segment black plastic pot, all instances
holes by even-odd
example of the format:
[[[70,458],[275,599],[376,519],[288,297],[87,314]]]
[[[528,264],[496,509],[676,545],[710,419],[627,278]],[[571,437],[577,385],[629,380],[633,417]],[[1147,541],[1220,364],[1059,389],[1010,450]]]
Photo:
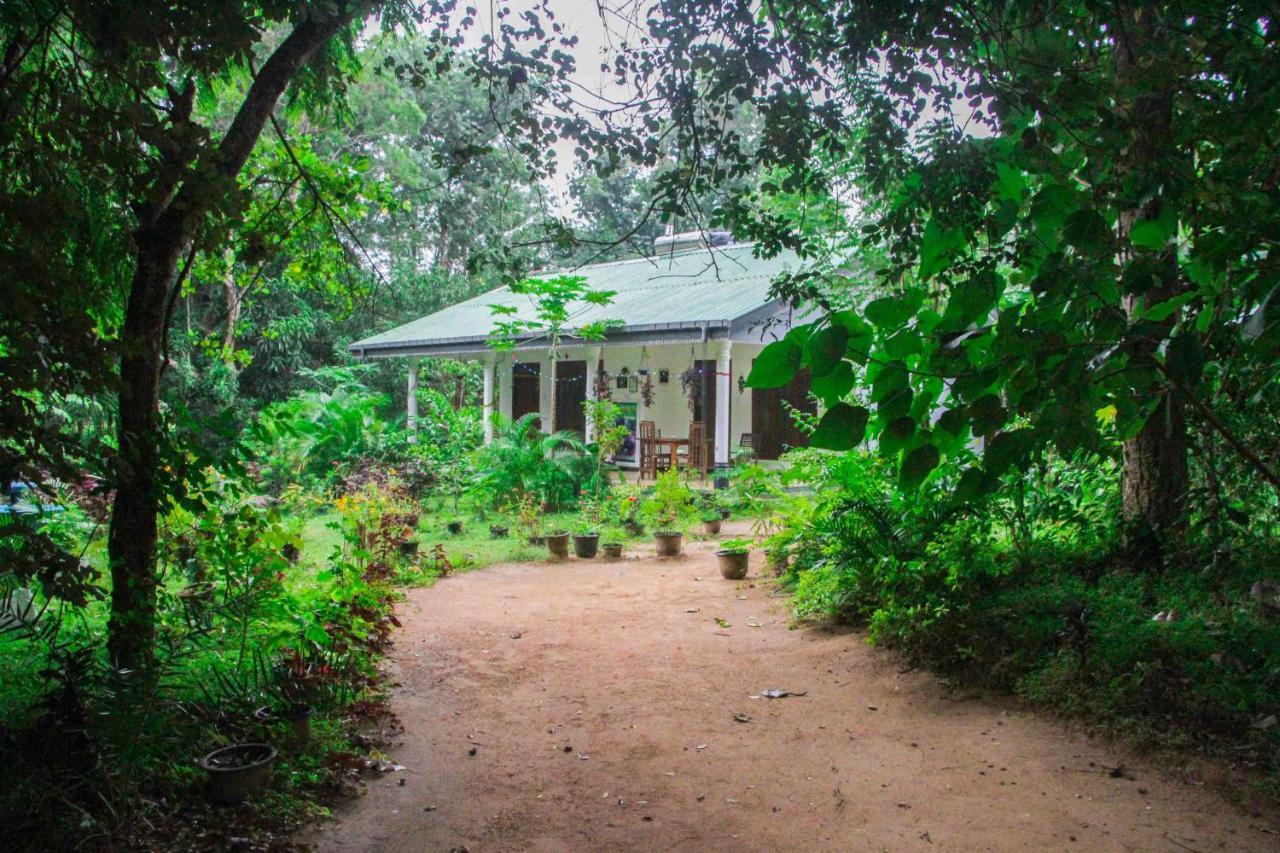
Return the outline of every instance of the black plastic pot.
[[[268,744],[246,743],[229,746],[213,751],[200,760],[199,765],[208,774],[207,795],[213,802],[226,805],[239,803],[265,789],[270,779],[271,771],[278,754],[276,749]]]
[[[720,533],[721,525],[722,521],[719,518],[714,520],[704,520],[702,523],[704,533],[708,535],[715,535]]]
[[[460,535],[463,531],[463,523],[460,521],[451,521],[447,523],[447,529],[450,534],[455,535]]]
[[[719,510],[720,514],[722,520],[727,520],[730,518],[731,512],[728,508],[723,508]]]
[[[580,558],[587,559],[594,558],[598,552],[599,540],[599,536],[596,532],[587,534],[574,534],[573,541],[575,555]]]
[[[411,559],[417,556],[419,547],[419,543],[415,540],[400,541],[397,546],[400,556],[407,559]]]
[[[618,560],[622,558],[623,543],[605,543],[601,545],[605,559],[610,560]]]
[[[491,538],[496,539],[507,538],[510,529],[506,526],[498,525],[490,525],[490,532]]]

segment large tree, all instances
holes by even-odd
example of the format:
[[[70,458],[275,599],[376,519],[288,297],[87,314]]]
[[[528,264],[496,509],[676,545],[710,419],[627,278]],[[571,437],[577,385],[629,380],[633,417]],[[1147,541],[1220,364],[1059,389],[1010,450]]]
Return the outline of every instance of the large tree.
[[[121,669],[145,668],[151,660],[155,632],[157,515],[167,497],[180,496],[183,485],[164,466],[168,435],[159,405],[171,317],[193,264],[225,256],[229,234],[243,236],[265,222],[255,214],[287,207],[303,193],[327,215],[334,213],[316,186],[309,145],[287,141],[285,111],[333,121],[346,84],[358,68],[355,46],[358,36],[383,37],[405,24],[416,24],[425,41],[407,66],[445,71],[458,44],[457,31],[474,23],[474,12],[455,13],[451,0],[416,3],[278,0],[170,4],[101,0],[65,3],[26,0],[0,6],[0,107],[4,156],[0,221],[6,228],[6,278],[16,311],[0,324],[0,351],[7,355],[4,411],[3,474],[37,479],[91,461],[65,423],[51,416],[53,396],[97,391],[117,382],[118,422],[109,474],[115,491],[108,545],[111,579],[110,658]],[[497,8],[498,30],[484,36],[470,73],[475,80],[496,81],[507,98],[523,92],[522,108],[503,116],[508,134],[523,139],[521,152],[536,171],[549,167],[547,135],[571,131],[564,118],[546,125],[533,105],[538,99],[564,97],[563,77],[572,66],[560,25],[545,29],[546,9],[526,11],[517,26],[509,9]],[[245,180],[244,170],[269,125],[276,150],[295,172],[291,180]],[[103,348],[119,357],[113,371]],[[524,40],[534,45],[526,55],[516,48]]]
[[[1256,2],[872,2],[660,3],[651,20],[658,43],[631,50],[619,76],[643,78],[672,103],[702,105],[674,113],[686,156],[715,164],[714,174],[764,166],[780,193],[824,195],[849,184],[859,187],[868,224],[857,239],[885,252],[875,299],[856,312],[824,297],[850,287],[840,273],[788,281],[782,292],[830,304],[826,318],[796,330],[757,360],[756,385],[783,384],[805,365],[828,408],[814,441],[843,449],[875,436],[881,452],[898,460],[904,487],[916,487],[949,455],[964,460],[977,437],[986,449],[958,482],[964,495],[995,488],[1007,470],[1024,467],[1042,450],[1123,447],[1124,510],[1135,555],[1154,566],[1162,546],[1179,541],[1188,495],[1188,419],[1245,458],[1259,479],[1280,486],[1271,463],[1229,426],[1228,409],[1264,391],[1277,370],[1276,252],[1280,64],[1274,7]],[[732,211],[742,232],[812,252],[795,220],[742,204]],[[719,123],[743,101],[755,102],[763,125],[759,144],[745,145]]]

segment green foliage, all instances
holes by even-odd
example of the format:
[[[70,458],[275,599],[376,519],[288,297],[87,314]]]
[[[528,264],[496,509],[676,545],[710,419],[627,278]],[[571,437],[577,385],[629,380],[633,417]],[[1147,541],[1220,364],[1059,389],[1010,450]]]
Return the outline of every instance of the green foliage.
[[[642,502],[641,511],[660,532],[677,532],[694,512],[694,495],[686,483],[682,481],[678,470],[672,469],[658,474],[651,494]]]
[[[595,454],[571,432],[563,431],[547,435],[533,426],[538,416],[531,413],[513,422],[498,424],[492,444],[477,449],[472,461],[473,470],[478,472],[474,485],[477,496],[493,507],[505,507],[529,494],[553,511],[573,508],[583,494],[594,494],[606,486],[598,473]]]
[[[528,298],[529,310],[511,304],[492,304],[490,309],[495,318],[495,325],[490,337],[490,345],[499,350],[512,350],[520,339],[539,335],[548,341],[551,355],[555,357],[563,337],[570,333],[583,340],[602,340],[607,330],[617,321],[595,320],[569,328],[568,324],[573,310],[589,306],[606,307],[612,300],[615,292],[591,290],[584,276],[561,276],[543,278],[526,278],[509,286],[511,293]]]
[[[739,554],[748,553],[754,544],[753,540],[744,538],[731,538],[719,542],[719,550],[726,553],[735,554]]]
[[[939,472],[943,482],[923,491],[900,489],[890,463],[870,455],[805,453],[796,463],[812,480],[816,499],[811,514],[795,516],[765,544],[791,553],[795,611],[800,617],[840,619],[865,624],[875,642],[901,649],[923,663],[1019,693],[1033,701],[1138,735],[1215,749],[1229,742],[1263,757],[1274,754],[1274,734],[1250,726],[1267,715],[1279,696],[1275,680],[1280,625],[1250,591],[1256,579],[1275,572],[1274,560],[1250,548],[1244,562],[1207,568],[1196,560],[1216,559],[1208,542],[1157,578],[1128,571],[1112,557],[1118,542],[1116,480],[1110,462],[1090,457],[1042,464],[1025,475],[1009,474],[996,497],[975,503],[955,503],[948,481],[961,476],[958,465]]]

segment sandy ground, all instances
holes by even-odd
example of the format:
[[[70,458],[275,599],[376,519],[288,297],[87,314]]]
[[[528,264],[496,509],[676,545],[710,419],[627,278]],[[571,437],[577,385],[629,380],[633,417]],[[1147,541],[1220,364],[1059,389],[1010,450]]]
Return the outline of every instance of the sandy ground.
[[[305,838],[322,850],[450,851],[669,850],[707,851],[826,850],[1280,850],[1275,826],[1228,803],[1208,789],[1172,780],[1116,745],[1084,737],[1002,700],[958,696],[925,672],[902,672],[895,656],[869,647],[860,634],[790,627],[785,599],[776,597],[753,557],[751,577],[738,583],[720,578],[710,544],[702,543],[680,558],[508,565],[449,578],[432,588],[412,591],[399,611],[405,627],[393,655],[394,706],[407,729],[391,756],[407,769],[372,780],[366,793]],[[759,696],[770,687],[808,693],[774,700]],[[1107,771],[1123,764],[1119,779]]]

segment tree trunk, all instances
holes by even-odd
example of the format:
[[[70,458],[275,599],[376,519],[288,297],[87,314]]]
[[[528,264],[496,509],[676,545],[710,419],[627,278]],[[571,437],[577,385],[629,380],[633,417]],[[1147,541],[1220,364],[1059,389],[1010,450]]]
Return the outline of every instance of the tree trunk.
[[[122,332],[119,401],[120,413],[115,497],[108,539],[108,553],[112,583],[111,613],[108,628],[108,653],[115,668],[129,670],[148,669],[153,660],[155,631],[157,515],[161,508],[157,469],[162,439],[159,416],[159,394],[167,310],[182,253],[191,244],[199,224],[209,209],[235,191],[235,181],[280,97],[296,74],[334,34],[353,19],[356,5],[343,2],[336,14],[323,18],[318,12],[301,20],[263,64],[221,143],[190,168],[180,163],[156,183],[140,208],[139,225],[135,233],[136,261]]]
[[[1127,546],[1135,560],[1157,567],[1168,550],[1180,543],[1185,532],[1185,503],[1189,482],[1185,400],[1156,369],[1160,340],[1172,330],[1177,315],[1152,325],[1151,334],[1130,343],[1129,364],[1137,377],[1135,405],[1145,406],[1157,399],[1156,407],[1140,431],[1123,444],[1122,501]],[[1129,240],[1135,224],[1159,219],[1165,203],[1160,191],[1177,185],[1170,174],[1177,160],[1173,136],[1173,95],[1167,79],[1154,74],[1143,62],[1157,57],[1160,49],[1158,12],[1148,5],[1122,6],[1115,53],[1116,78],[1132,140],[1118,165],[1125,192],[1134,205],[1121,213],[1117,226],[1122,270],[1139,256]],[[1157,283],[1146,292],[1126,296],[1124,307],[1132,322],[1140,308],[1166,301],[1183,289],[1173,240],[1147,257]]]
[[[111,516],[108,541],[112,587],[111,608],[108,630],[108,656],[118,669],[145,669],[150,664],[154,641],[157,579],[155,569],[159,499],[157,478],[160,441],[159,394],[163,355],[162,347],[167,295],[175,277],[184,244],[180,234],[141,231],[137,236],[137,263],[126,308],[120,368],[118,453],[116,464],[116,495]]]
[[[236,344],[236,332],[240,314],[242,295],[235,281],[234,268],[234,257],[231,252],[227,252],[226,259],[228,267],[223,282],[224,296],[227,314],[222,346],[222,359],[225,365],[233,371],[236,370],[235,348]]]

